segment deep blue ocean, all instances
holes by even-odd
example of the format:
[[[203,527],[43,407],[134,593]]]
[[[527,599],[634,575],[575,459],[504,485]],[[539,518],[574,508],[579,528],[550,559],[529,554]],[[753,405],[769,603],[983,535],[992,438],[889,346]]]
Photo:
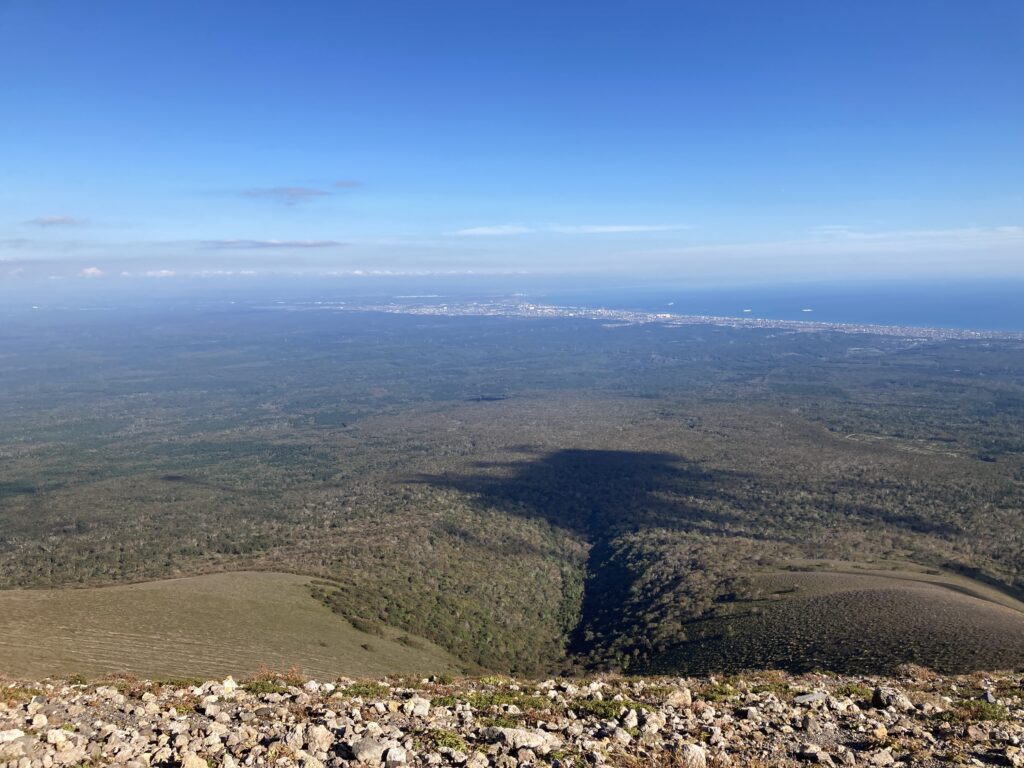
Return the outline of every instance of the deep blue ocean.
[[[565,289],[529,294],[530,298],[553,304],[638,310],[688,315],[706,315],[847,323],[1007,331],[1024,331],[1024,280],[998,283],[864,284],[837,285],[833,284],[699,288],[671,284]]]

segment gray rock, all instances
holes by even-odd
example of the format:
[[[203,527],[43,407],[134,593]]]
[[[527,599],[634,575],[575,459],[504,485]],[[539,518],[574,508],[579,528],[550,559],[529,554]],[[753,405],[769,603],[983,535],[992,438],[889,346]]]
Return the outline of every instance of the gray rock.
[[[150,757],[150,764],[156,764],[168,762],[171,758],[173,753],[169,747],[164,746],[152,753]]]
[[[229,730],[226,724],[214,721],[207,724],[205,729],[206,733],[210,736],[223,737],[227,735]]]
[[[334,737],[331,731],[322,725],[317,724],[308,729],[306,733],[306,739],[307,745],[312,752],[317,753],[327,752],[332,746],[334,741]]]
[[[812,736],[817,735],[821,730],[821,726],[817,718],[810,712],[804,715],[801,721],[801,728],[807,735]]]
[[[707,758],[706,753],[703,747],[699,745],[686,743],[679,746],[676,752],[677,764],[682,768],[706,768],[707,764]]]
[[[361,762],[372,763],[380,763],[387,747],[383,742],[371,737],[364,737],[350,746],[350,749],[353,759]]]
[[[302,749],[305,743],[305,731],[304,724],[299,723],[289,732],[285,740],[286,745],[294,752]]]
[[[678,708],[687,708],[692,706],[692,696],[689,688],[683,688],[674,691],[668,695],[665,701],[666,705]]]
[[[430,701],[421,697],[415,696],[403,704],[403,710],[406,714],[410,714],[417,717],[428,717],[430,710]]]
[[[537,757],[533,750],[525,748],[520,748],[516,753],[515,757],[520,765],[533,765],[537,762]]]
[[[915,708],[912,702],[901,692],[895,688],[887,687],[876,687],[873,694],[872,705],[877,708],[883,709],[892,707],[902,711],[909,711]]]
[[[487,727],[480,733],[484,740],[506,744],[513,751],[523,748],[532,749],[541,754],[546,754],[552,750],[558,748],[563,744],[561,739],[544,731],[515,728]]]
[[[804,705],[827,700],[829,695],[825,692],[819,691],[817,692],[802,694],[795,697],[794,696],[793,703],[797,705]]]
[[[53,759],[56,765],[76,766],[81,764],[84,760],[86,756],[86,750],[84,746],[75,747],[57,752]]]
[[[66,733],[59,729],[51,729],[46,734],[46,743],[52,745],[59,745],[64,743],[67,739]]]
[[[21,741],[16,740],[4,743],[0,743],[0,762],[13,761],[25,755],[26,749],[26,745]]]
[[[803,761],[819,764],[833,765],[830,755],[822,750],[818,745],[812,743],[808,743],[801,746],[797,754],[798,758]]]
[[[969,740],[976,742],[988,741],[990,737],[988,729],[976,724],[966,726],[965,735]]]

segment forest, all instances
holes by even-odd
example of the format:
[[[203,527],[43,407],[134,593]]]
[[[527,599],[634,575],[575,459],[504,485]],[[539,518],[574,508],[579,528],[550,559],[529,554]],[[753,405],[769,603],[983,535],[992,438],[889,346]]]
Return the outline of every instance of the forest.
[[[160,305],[121,311],[10,314],[0,331],[0,589],[93,586],[253,568],[316,576],[315,595],[364,632],[397,629],[428,638],[471,666],[520,674],[608,668],[627,672],[686,671],[726,662],[710,648],[753,631],[777,633],[772,611],[844,586],[843,580],[806,582],[806,574],[887,572],[896,581],[930,578],[950,587],[928,600],[967,592],[994,612],[979,657],[965,660],[927,642],[905,642],[872,665],[911,661],[957,671],[965,665],[1024,664],[1024,648],[1006,640],[1021,627],[1024,567],[1024,342],[1011,340],[932,340],[852,333],[606,323],[576,318],[449,317],[271,308]],[[749,665],[856,668],[859,661],[842,652],[825,659],[805,653],[811,640],[743,659]],[[890,611],[895,630],[927,635],[937,628],[896,615],[887,588],[855,589],[864,610]],[[793,589],[776,581],[786,573],[805,574]]]

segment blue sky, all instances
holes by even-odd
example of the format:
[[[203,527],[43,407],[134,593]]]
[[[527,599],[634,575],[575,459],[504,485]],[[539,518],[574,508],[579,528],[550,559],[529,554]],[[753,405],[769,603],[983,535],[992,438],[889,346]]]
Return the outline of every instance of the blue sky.
[[[715,281],[915,277],[1024,277],[1024,5],[1017,0],[868,2],[389,2],[196,2],[0,0],[0,281],[41,276],[105,279],[260,273],[389,274],[526,272],[616,274]]]

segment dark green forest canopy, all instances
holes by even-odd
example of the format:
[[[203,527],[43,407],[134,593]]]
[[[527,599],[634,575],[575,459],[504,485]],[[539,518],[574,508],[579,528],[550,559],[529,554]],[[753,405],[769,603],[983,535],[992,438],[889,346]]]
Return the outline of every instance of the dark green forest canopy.
[[[1024,594],[1024,343],[1010,340],[930,341],[846,333],[642,325],[608,327],[594,320],[416,316],[364,313],[293,313],[269,310],[185,311],[168,308],[135,313],[82,313],[57,320],[25,316],[0,328],[0,587],[98,584],[251,567],[315,574],[325,580],[319,596],[359,626],[391,625],[436,641],[473,665],[528,673],[577,665],[634,669],[686,668],[690,646],[759,599],[759,574],[840,562],[966,575],[1011,597]]]

